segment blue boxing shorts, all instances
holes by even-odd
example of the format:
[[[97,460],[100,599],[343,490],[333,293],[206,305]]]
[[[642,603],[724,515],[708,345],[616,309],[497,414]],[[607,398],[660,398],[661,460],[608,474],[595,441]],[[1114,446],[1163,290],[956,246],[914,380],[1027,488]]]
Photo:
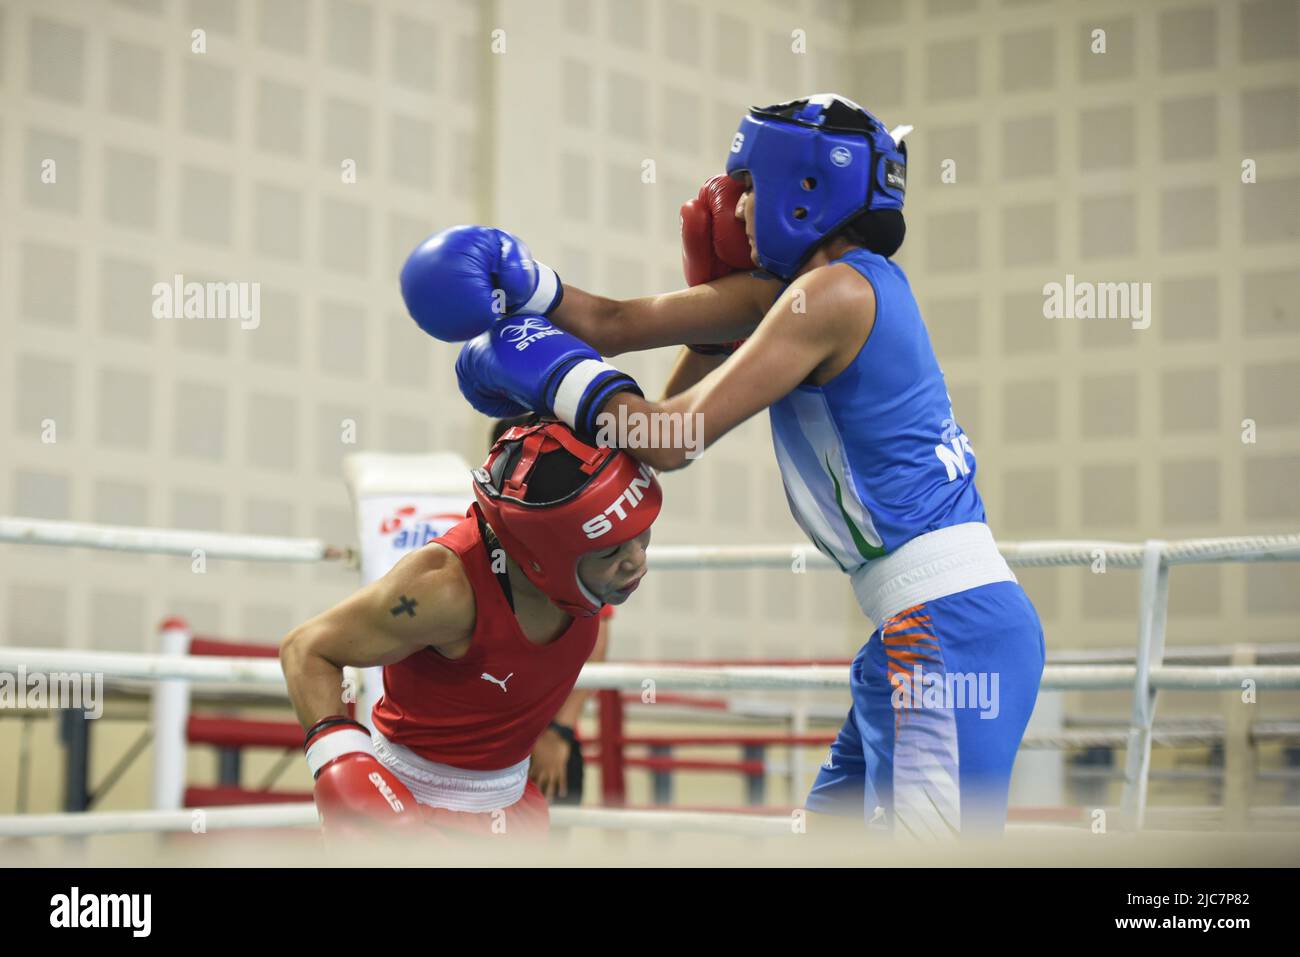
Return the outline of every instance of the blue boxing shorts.
[[[1005,824],[1009,784],[1015,756],[1037,698],[1045,657],[1042,627],[1034,607],[1018,583],[996,582],[928,601],[898,613],[881,624],[855,658],[851,667],[852,706],[804,805],[812,812],[865,817],[870,827],[926,838],[1000,830]]]

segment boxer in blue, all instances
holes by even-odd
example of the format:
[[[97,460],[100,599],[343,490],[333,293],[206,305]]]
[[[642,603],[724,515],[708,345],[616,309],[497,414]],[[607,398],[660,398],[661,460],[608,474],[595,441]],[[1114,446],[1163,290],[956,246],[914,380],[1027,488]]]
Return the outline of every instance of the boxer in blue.
[[[944,379],[906,276],[890,257],[902,243],[907,148],[868,111],[837,95],[819,95],[749,112],[732,140],[726,178],[716,178],[682,212],[689,290],[621,302],[567,287],[508,233],[476,227],[417,248],[402,275],[411,314],[435,335],[440,314],[456,316],[455,338],[484,329],[463,347],[457,366],[462,391],[476,408],[492,416],[529,409],[557,416],[589,435],[611,420],[660,413],[699,416],[706,447],[765,407],[769,411],[775,452],[793,515],[810,540],[848,575],[861,608],[876,629],[851,665],[852,707],[806,802],[810,811],[864,816],[871,826],[919,836],[945,836],[1003,826],[1013,760],[1036,700],[1045,655],[1038,616],[995,545],[976,486],[974,449],[953,414]],[[696,344],[679,359],[663,401],[647,401],[633,379],[599,357],[682,342]],[[657,469],[681,468],[692,458],[679,448],[628,448]]]

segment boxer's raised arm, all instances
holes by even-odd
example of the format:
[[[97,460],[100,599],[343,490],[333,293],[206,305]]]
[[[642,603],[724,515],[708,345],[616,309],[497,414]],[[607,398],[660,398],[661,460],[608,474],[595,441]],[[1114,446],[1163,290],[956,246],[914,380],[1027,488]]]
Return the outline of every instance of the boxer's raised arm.
[[[820,370],[841,371],[857,353],[871,332],[875,314],[874,293],[869,283],[856,280],[851,266],[837,265],[811,272],[797,279],[752,336],[735,353],[691,386],[655,403],[632,391],[618,392],[602,404],[601,411],[613,421],[629,421],[658,414],[697,417],[701,451],[753,415],[777,401]],[[690,463],[689,448],[628,445],[627,452],[658,470],[674,470]]]
[[[723,353],[713,354],[703,354],[688,348],[682,348],[677,358],[663,390],[663,398],[668,399],[693,386],[723,362],[726,357]]]
[[[566,283],[563,302],[548,316],[554,324],[591,345],[595,350],[605,356],[690,343],[722,343],[750,336],[781,291],[780,282],[752,273],[736,273],[699,286],[654,296],[620,300],[594,295]]]
[[[474,594],[457,557],[449,550],[432,543],[403,557],[387,574],[331,608],[290,631],[281,644],[280,659],[293,705],[305,729],[326,716],[345,713],[341,692],[343,666],[368,667],[394,663],[423,648],[446,646],[472,635],[475,622]]]

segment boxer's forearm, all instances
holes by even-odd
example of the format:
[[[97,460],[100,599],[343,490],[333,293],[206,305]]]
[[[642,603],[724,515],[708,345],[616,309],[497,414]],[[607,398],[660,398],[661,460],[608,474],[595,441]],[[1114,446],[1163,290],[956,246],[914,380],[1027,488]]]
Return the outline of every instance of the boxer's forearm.
[[[558,711],[554,719],[557,723],[570,727],[576,727],[586,702],[592,694],[592,690],[575,688]],[[592,652],[588,659],[588,663],[602,662],[606,660],[607,655],[609,624],[608,620],[602,619],[598,627],[598,637]]]
[[[724,354],[705,355],[688,348],[682,348],[664,388],[663,399],[671,398],[690,388],[702,379],[726,358]]]
[[[563,302],[548,316],[553,324],[583,341],[605,357],[613,357],[623,353],[680,344],[683,340],[683,328],[689,329],[698,310],[682,310],[679,304],[669,302],[670,295],[621,300],[596,295],[566,284]]]
[[[602,355],[611,356],[621,351],[618,333],[620,303],[616,300],[592,294],[566,283],[562,303],[548,316],[554,325],[581,339]]]
[[[563,302],[548,316],[556,326],[583,340],[603,356],[612,357],[622,353],[694,343],[723,343],[749,336],[760,322],[775,295],[774,284],[750,275],[734,274],[708,284],[657,295],[621,300],[597,296],[566,284]]]
[[[313,652],[307,635],[300,629],[293,632],[283,640],[280,651],[280,659],[291,701],[300,724],[306,730],[326,716],[347,714],[347,704],[344,699],[343,672],[342,667]]]
[[[639,418],[643,421],[652,421],[651,417],[658,414],[682,414],[684,392],[655,403],[631,391],[616,393],[602,407],[598,423],[634,422]],[[670,471],[682,468],[689,463],[685,448],[662,445],[657,443],[639,444],[626,442],[625,437],[615,435],[616,444],[638,460],[647,464],[658,471]]]
[[[591,692],[586,689],[574,689],[556,714],[553,720],[557,723],[569,727],[575,727],[581,716],[583,708]]]

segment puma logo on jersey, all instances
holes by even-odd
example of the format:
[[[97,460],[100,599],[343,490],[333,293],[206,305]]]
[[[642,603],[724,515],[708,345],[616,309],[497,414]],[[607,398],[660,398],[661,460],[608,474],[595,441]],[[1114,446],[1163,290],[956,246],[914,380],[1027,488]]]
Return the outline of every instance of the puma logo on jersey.
[[[614,513],[620,521],[626,519],[628,511],[638,506],[654,478],[649,466],[642,463],[637,476],[633,478],[629,485],[601,514],[594,516],[583,523],[582,528],[588,539],[597,539],[612,530],[613,523],[609,516]]]
[[[482,679],[498,685],[504,693],[509,693],[506,684],[514,674],[512,673],[508,674],[504,679],[498,679],[485,672],[480,675]]]

